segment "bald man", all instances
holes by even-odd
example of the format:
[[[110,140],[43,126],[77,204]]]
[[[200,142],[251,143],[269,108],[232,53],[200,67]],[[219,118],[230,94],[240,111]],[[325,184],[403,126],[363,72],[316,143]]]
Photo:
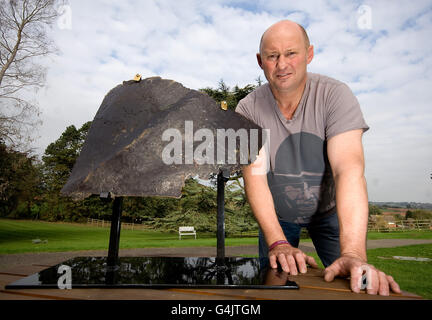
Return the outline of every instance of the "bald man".
[[[301,228],[307,228],[319,256],[325,267],[324,280],[331,281],[337,276],[351,276],[350,284],[353,292],[359,292],[362,285],[362,274],[367,273],[367,293],[372,294],[389,295],[389,291],[400,292],[399,286],[392,278],[367,263],[366,242],[368,215],[368,202],[364,168],[362,134],[369,128],[365,122],[357,100],[346,84],[331,78],[307,72],[307,66],[314,58],[314,50],[303,27],[294,22],[285,20],[273,25],[262,34],[257,60],[268,81],[239,102],[236,111],[270,132],[269,149],[261,151],[260,160],[243,169],[246,195],[260,228],[259,249],[261,264],[276,268],[279,263],[283,270],[293,275],[307,272],[307,265],[317,267],[315,260],[298,249]]]

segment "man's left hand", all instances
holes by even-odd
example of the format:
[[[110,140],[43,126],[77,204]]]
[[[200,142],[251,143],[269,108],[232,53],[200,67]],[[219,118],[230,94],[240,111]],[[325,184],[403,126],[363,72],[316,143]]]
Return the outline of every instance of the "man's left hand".
[[[376,294],[388,296],[390,289],[396,293],[401,293],[400,288],[393,278],[357,257],[347,255],[343,255],[324,270],[324,277],[325,281],[330,282],[337,276],[344,277],[350,276],[350,286],[353,292],[359,293],[363,274],[366,272],[367,282],[366,290],[368,294]]]

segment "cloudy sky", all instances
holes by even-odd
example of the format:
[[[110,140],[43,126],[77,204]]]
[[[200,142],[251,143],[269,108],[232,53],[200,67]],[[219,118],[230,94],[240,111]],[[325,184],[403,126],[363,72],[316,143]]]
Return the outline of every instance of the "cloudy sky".
[[[50,57],[47,63],[49,67],[46,86],[37,96],[42,113],[43,124],[37,133],[40,137],[35,146],[41,155],[47,145],[57,139],[68,125],[79,127],[85,122],[93,119],[106,93],[115,86],[139,73],[144,77],[157,76],[177,81],[190,88],[216,87],[221,78],[230,86],[253,84],[258,77],[265,78],[256,63],[255,55],[261,35],[266,28],[281,19],[292,19],[305,27],[315,48],[315,56],[308,71],[325,74],[347,83],[358,98],[366,120],[371,129],[363,136],[366,161],[366,176],[370,201],[401,201],[432,202],[432,114],[431,110],[432,92],[432,4],[430,0],[323,1],[262,0],[257,1],[191,0],[96,1],[70,0],[68,7],[61,9],[64,13],[53,27],[52,36],[59,49],[59,53]]]

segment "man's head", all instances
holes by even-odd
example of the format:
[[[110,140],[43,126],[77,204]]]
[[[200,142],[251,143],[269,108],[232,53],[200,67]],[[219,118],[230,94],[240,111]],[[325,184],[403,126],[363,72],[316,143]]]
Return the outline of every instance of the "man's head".
[[[302,87],[306,80],[306,66],[312,61],[313,55],[313,46],[310,45],[308,36],[303,27],[296,23],[288,20],[283,20],[276,23],[267,29],[261,37],[260,46],[260,51],[257,55],[258,63],[263,70],[268,81],[272,89],[282,92],[290,92]]]

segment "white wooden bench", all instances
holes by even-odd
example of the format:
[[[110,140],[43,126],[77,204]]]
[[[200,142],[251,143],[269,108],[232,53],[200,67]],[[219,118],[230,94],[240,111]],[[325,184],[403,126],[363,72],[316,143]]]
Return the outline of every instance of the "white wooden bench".
[[[194,235],[196,240],[196,232],[193,226],[182,226],[184,227],[179,227],[179,240],[181,240],[182,235]]]

